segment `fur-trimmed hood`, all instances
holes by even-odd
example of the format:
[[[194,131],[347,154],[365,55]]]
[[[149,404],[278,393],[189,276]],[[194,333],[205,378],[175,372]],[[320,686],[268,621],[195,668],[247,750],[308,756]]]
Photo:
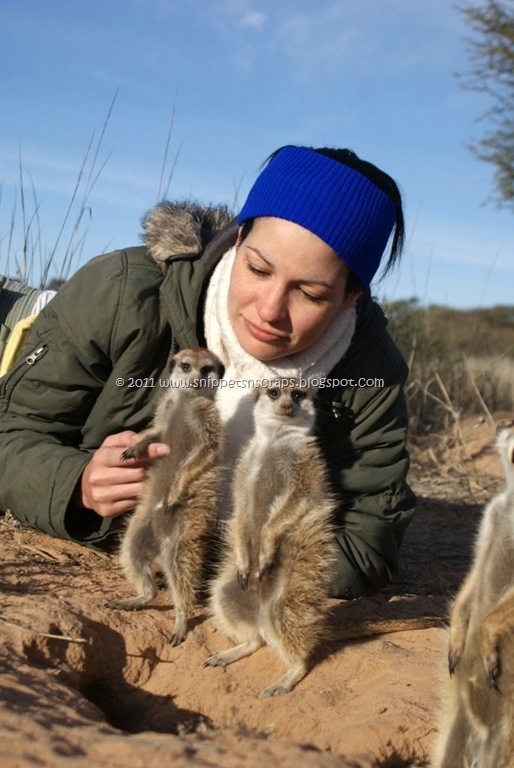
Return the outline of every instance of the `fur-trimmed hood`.
[[[143,217],[141,221],[144,231],[140,239],[145,243],[152,258],[164,269],[167,261],[177,256],[186,254],[199,255],[217,232],[224,227],[233,219],[233,215],[226,206],[206,207],[190,202],[173,202],[164,201],[158,204]]]

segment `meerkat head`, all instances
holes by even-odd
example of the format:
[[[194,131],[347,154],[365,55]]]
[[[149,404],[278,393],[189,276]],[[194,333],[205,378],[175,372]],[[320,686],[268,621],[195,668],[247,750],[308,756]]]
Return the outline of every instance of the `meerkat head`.
[[[313,388],[292,380],[287,380],[278,386],[271,385],[260,387],[258,391],[258,397],[255,410],[255,418],[256,424],[262,423],[270,426],[289,425],[304,428],[307,432],[311,432],[314,426],[316,411]]]
[[[505,470],[507,485],[514,489],[514,421],[501,421],[497,428],[496,446]]]
[[[207,348],[189,348],[180,351],[170,358],[168,366],[170,375],[170,382],[175,386],[181,389],[195,391],[214,397],[220,380],[224,374],[224,366],[216,355]]]

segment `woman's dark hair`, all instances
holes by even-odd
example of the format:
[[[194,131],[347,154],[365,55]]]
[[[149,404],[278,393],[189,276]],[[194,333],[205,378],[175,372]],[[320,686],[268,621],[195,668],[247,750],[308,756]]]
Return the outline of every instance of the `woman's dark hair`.
[[[381,277],[385,276],[396,264],[400,259],[405,239],[405,226],[401,194],[397,184],[389,175],[370,162],[361,159],[356,153],[349,149],[319,148],[308,147],[313,151],[317,152],[352,168],[367,178],[389,197],[396,209],[396,220],[389,255],[381,273]],[[347,295],[361,288],[360,282],[354,273],[350,270],[347,283]],[[250,233],[254,220],[250,219],[242,223],[239,239],[244,240]],[[280,147],[271,154],[262,165],[263,168],[270,163],[273,159],[284,147]]]

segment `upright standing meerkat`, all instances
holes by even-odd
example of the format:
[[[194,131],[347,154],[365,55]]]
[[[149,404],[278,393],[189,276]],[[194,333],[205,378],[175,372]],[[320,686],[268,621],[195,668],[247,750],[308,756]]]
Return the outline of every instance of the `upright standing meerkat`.
[[[449,665],[451,675],[445,708],[441,714],[439,735],[432,764],[435,768],[512,768],[514,763],[514,430],[510,424],[499,428],[497,438],[497,448],[505,470],[506,488],[494,498],[485,509],[476,541],[473,565],[452,606],[450,628]]]
[[[334,560],[334,540],[331,522],[335,507],[320,450],[313,434],[315,411],[312,391],[300,384],[260,388],[255,410],[255,432],[236,466],[233,486],[234,512],[228,531],[226,556],[211,586],[211,608],[220,630],[239,644],[233,648],[212,654],[204,665],[225,666],[253,653],[266,643],[277,651],[288,667],[287,674],[261,692],[261,698],[288,693],[306,675],[312,654],[325,629],[325,604],[328,594]]]
[[[170,453],[149,467],[143,495],[127,526],[120,549],[120,562],[126,578],[134,587],[137,593],[134,598],[112,601],[108,607],[126,610],[135,610],[149,603],[156,596],[157,588],[152,566],[156,561],[163,570],[175,606],[175,623],[171,639],[172,646],[185,640],[187,629],[187,616],[195,600],[200,584],[208,533],[216,518],[221,476],[222,429],[214,400],[218,381],[223,375],[223,365],[215,354],[204,348],[184,349],[169,359],[170,383],[158,404],[152,424],[123,454],[123,459],[138,458],[151,442],[165,442],[171,447]]]

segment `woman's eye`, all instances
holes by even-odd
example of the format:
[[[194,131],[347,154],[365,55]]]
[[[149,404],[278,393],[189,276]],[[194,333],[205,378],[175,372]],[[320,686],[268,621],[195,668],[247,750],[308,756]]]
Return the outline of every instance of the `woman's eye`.
[[[266,272],[250,264],[249,263],[248,267],[251,272],[256,275],[261,276],[266,276],[267,274]]]
[[[313,295],[303,290],[302,289],[302,293],[306,299],[314,303],[320,303],[324,301],[323,297]]]

